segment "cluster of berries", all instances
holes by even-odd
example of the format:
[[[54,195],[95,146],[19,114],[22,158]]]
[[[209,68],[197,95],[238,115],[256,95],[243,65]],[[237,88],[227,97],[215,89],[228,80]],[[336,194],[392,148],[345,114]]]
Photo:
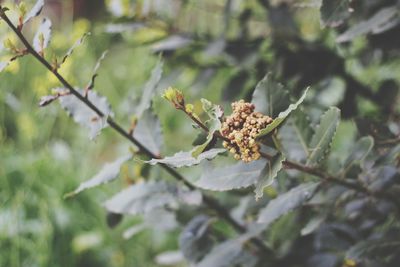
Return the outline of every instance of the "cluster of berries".
[[[259,132],[269,124],[272,122],[272,118],[254,110],[255,108],[254,104],[248,103],[241,100],[232,104],[233,113],[225,118],[220,131],[223,136],[229,139],[229,141],[224,141],[222,145],[230,151],[230,152],[234,154],[234,158],[238,160],[240,159],[245,162],[249,162],[260,158],[260,147],[255,140]]]

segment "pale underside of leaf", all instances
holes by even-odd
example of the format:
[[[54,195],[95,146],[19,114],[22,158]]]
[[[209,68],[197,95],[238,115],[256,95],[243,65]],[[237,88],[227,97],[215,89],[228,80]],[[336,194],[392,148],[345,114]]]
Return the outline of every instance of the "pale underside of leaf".
[[[133,135],[138,141],[146,146],[146,148],[150,150],[153,154],[158,155],[161,153],[161,149],[164,143],[162,133],[161,125],[158,117],[149,110],[144,112],[142,116],[139,120],[134,130]]]
[[[336,42],[346,42],[351,40],[358,36],[370,33],[377,34],[385,31],[389,29],[394,27],[400,23],[399,9],[395,6],[387,7],[380,10],[374,15],[369,19],[361,22],[355,25],[342,34],[337,37]]]
[[[43,8],[44,4],[44,0],[38,0],[32,8],[24,18],[24,19],[23,23],[25,24],[26,23],[33,18],[39,15],[41,12]]]
[[[294,188],[287,192],[280,195],[276,198],[270,201],[266,207],[260,211],[258,222],[263,223],[269,225],[280,217],[297,208],[302,205],[312,197],[319,183],[310,182],[308,183],[302,184]]]
[[[127,155],[122,157],[111,163],[106,163],[100,171],[100,172],[90,179],[80,184],[78,188],[71,193],[70,193],[66,196],[70,196],[75,195],[87,189],[89,189],[103,184],[108,183],[117,178],[120,172],[120,168],[124,163],[132,158],[132,155]]]
[[[142,93],[142,96],[139,104],[136,108],[135,112],[138,118],[140,118],[145,110],[149,109],[150,108],[152,99],[156,91],[158,85],[161,79],[163,70],[163,61],[159,60],[154,68],[153,68],[150,79],[146,83]]]
[[[153,159],[149,161],[145,162],[153,165],[161,163],[166,164],[172,167],[178,168],[182,167],[186,167],[195,165],[200,164],[202,160],[206,160],[204,159],[210,160],[216,157],[217,155],[226,151],[226,149],[211,149],[209,150],[204,152],[198,155],[198,157],[196,158],[192,156],[192,151],[186,152],[179,152],[174,155],[170,157],[166,157],[162,159]]]
[[[257,137],[259,138],[268,134],[278,127],[287,117],[291,112],[297,109],[299,105],[303,102],[306,96],[309,89],[307,87],[303,94],[296,103],[290,104],[288,108],[284,111],[280,112],[277,118],[273,118],[275,119],[263,129],[260,131]]]
[[[311,165],[315,165],[323,159],[328,152],[329,154],[330,147],[339,124],[340,118],[340,111],[338,108],[332,107],[321,116],[320,123],[315,132],[312,138],[309,146],[311,151],[307,160],[306,165],[310,166]]]
[[[76,41],[70,48],[64,56],[61,62],[61,64],[65,62],[68,57],[71,56],[75,49],[83,43],[86,38],[86,37],[90,35],[89,31],[88,33],[84,33],[81,38]]]
[[[85,104],[72,94],[59,97],[60,104],[73,118],[75,122],[89,129],[89,138],[93,140],[100,132],[104,128],[108,126],[106,121],[108,116],[113,116],[110,106],[106,98],[91,90],[89,91],[87,96],[88,100],[94,104],[105,116],[101,117],[93,111]],[[84,91],[80,89],[77,89],[78,92],[83,95]]]
[[[40,52],[47,47],[50,41],[51,37],[51,32],[52,24],[50,19],[46,18],[44,18],[41,23],[34,37],[33,42],[33,46],[35,50],[35,51]]]
[[[163,207],[167,205],[176,205],[177,201],[174,192],[169,185],[163,182],[148,182],[133,185],[122,191],[117,194],[103,204],[107,211],[120,214],[128,214],[135,215],[149,212],[157,208]]]
[[[199,180],[195,181],[194,184],[198,187],[204,189],[216,191],[224,191],[248,187],[256,183],[259,177],[262,170],[266,163],[267,160],[261,159],[248,163],[240,162],[233,165],[221,168],[206,168],[201,176]]]

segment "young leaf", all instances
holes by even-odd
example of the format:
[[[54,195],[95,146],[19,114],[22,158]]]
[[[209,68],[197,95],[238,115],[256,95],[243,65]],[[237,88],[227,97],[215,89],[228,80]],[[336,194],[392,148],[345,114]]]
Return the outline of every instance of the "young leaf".
[[[286,118],[292,111],[296,110],[299,105],[303,102],[307,94],[309,88],[306,88],[306,89],[303,94],[297,102],[289,105],[289,106],[286,110],[279,113],[278,117],[274,118],[272,122],[266,126],[267,127],[263,129],[259,132],[258,137],[260,137],[264,136],[268,134],[278,127]]]
[[[137,140],[146,146],[153,154],[158,155],[161,153],[161,149],[163,145],[163,138],[161,126],[160,122],[157,116],[150,111],[152,110],[147,110],[142,116],[139,120],[134,130],[133,135]]]
[[[323,0],[322,3],[320,10],[320,15],[321,25],[324,27],[328,26],[332,27],[336,27],[342,24],[344,20],[350,16],[349,7],[349,0]]]
[[[373,147],[374,143],[373,137],[369,136],[365,136],[365,137],[360,138],[354,146],[351,153],[346,160],[344,164],[344,169],[348,169],[351,166],[355,164],[359,164],[363,162],[365,158],[370,152]]]
[[[174,155],[170,157],[166,157],[162,159],[153,159],[149,161],[145,162],[148,163],[152,165],[157,165],[155,164],[163,163],[175,168],[186,167],[195,165],[199,164],[202,160],[206,159],[209,160],[215,158],[217,155],[226,151],[225,149],[211,149],[202,153],[196,158],[195,159],[192,155],[192,151],[188,152],[179,152]]]
[[[285,155],[292,160],[300,162],[308,158],[310,151],[308,146],[311,140],[313,134],[313,130],[307,117],[302,111],[296,110],[278,132],[278,136],[283,148]]]
[[[255,198],[258,199],[262,197],[264,188],[271,185],[273,183],[274,179],[282,168],[282,163],[285,159],[283,155],[279,152],[277,155],[272,158],[272,159],[267,161],[259,176],[255,185]]]
[[[141,99],[139,104],[136,108],[136,112],[135,112],[138,118],[140,118],[145,110],[149,109],[150,107],[152,98],[154,95],[158,85],[161,79],[163,70],[163,61],[159,60],[154,68],[153,68],[150,79],[147,82],[143,90]]]
[[[200,179],[193,183],[198,187],[204,189],[216,191],[225,191],[242,188],[248,187],[254,184],[258,179],[262,170],[265,165],[266,161],[262,159],[248,163],[240,162],[234,165],[229,166],[221,168],[206,168],[200,178]]]
[[[319,184],[319,183],[310,182],[308,183],[302,184],[296,187],[272,200],[268,203],[267,207],[261,210],[259,215],[258,222],[260,223],[264,223],[268,225],[280,217],[297,208],[303,204],[311,198]]]
[[[44,18],[41,23],[34,37],[33,42],[33,46],[36,52],[42,52],[48,45],[50,41],[51,37],[51,32],[52,24],[49,18]]]
[[[157,208],[163,207],[167,205],[171,205],[177,203],[173,188],[164,182],[145,182],[143,183],[135,184],[120,192],[104,203],[104,207],[110,212],[121,214],[128,214],[135,215],[149,212]]]
[[[87,106],[79,100],[73,95],[66,95],[59,97],[60,104],[73,118],[75,122],[89,129],[89,138],[92,140],[100,133],[101,129],[107,127],[106,117],[113,116],[110,106],[106,98],[93,91],[89,91],[87,96],[89,101],[102,111],[105,117],[100,117],[93,111]],[[84,91],[80,89],[76,90],[83,96]]]
[[[25,17],[24,16],[23,24],[26,24],[28,21],[37,16],[40,14],[43,8],[44,4],[44,0],[38,0],[33,7]]]
[[[165,39],[153,44],[151,48],[153,52],[158,53],[156,52],[171,51],[175,51],[175,50],[183,48],[187,46],[193,42],[193,39],[184,36],[178,35],[171,35]]]
[[[213,243],[209,235],[209,228],[213,219],[205,215],[198,215],[191,220],[185,227],[181,233],[179,237],[179,246],[182,253],[187,260],[191,262],[197,262],[205,255],[209,252]]]
[[[387,7],[380,10],[374,15],[369,19],[361,22],[355,25],[342,34],[337,37],[336,41],[340,43],[341,42],[346,42],[351,40],[361,35],[370,33],[374,34],[378,34],[382,32],[386,31],[394,27],[400,23],[400,18],[398,14],[398,6],[390,6],[392,7]]]
[[[309,146],[311,151],[307,160],[306,165],[310,166],[315,165],[324,158],[325,155],[329,152],[331,144],[340,120],[340,111],[338,108],[332,107],[321,116],[320,123],[315,132],[312,138]]]
[[[100,172],[90,179],[80,184],[78,188],[72,192],[66,195],[68,197],[75,195],[87,189],[89,189],[98,186],[102,184],[108,183],[117,178],[120,172],[120,169],[123,164],[127,161],[131,159],[132,157],[131,155],[127,155],[122,157],[111,163],[106,163],[100,171]]]
[[[253,93],[251,103],[255,104],[255,110],[262,113],[267,115],[273,118],[277,116],[281,112],[285,110],[290,103],[289,93],[283,86],[283,85],[275,81],[269,72],[257,85]]]
[[[211,252],[202,259],[196,266],[199,267],[221,267],[240,266],[244,266],[248,267],[255,266],[257,262],[257,257],[251,254],[243,249],[243,245],[240,241],[236,240],[228,240],[214,247]]]
[[[206,112],[210,119],[206,123],[208,127],[209,131],[206,141],[202,144],[195,147],[192,151],[192,156],[196,158],[200,155],[212,140],[215,132],[220,130],[221,128],[221,119],[223,115],[223,111],[221,107],[219,105],[215,105],[206,99],[201,99],[203,110]]]
[[[98,75],[97,72],[100,66],[102,61],[103,61],[106,56],[108,52],[107,50],[105,51],[104,51],[97,61],[93,70],[93,73],[91,79],[89,83],[86,87],[86,90],[89,90],[93,88],[94,86],[95,79],[97,76]]]
[[[91,34],[89,33],[84,33],[82,37],[76,41],[72,47],[70,48],[64,56],[61,62],[62,65],[65,62],[69,56],[71,56],[75,48],[76,48],[81,45],[87,36]]]

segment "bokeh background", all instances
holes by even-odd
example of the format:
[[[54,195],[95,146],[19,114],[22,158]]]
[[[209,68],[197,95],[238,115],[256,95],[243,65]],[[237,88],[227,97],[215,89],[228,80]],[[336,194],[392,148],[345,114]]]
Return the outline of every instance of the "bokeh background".
[[[183,90],[199,110],[200,98],[205,97],[228,107],[231,100],[249,97],[257,81],[270,70],[296,94],[300,93],[307,84],[315,87],[309,100],[317,103],[316,114],[320,114],[319,110],[332,105],[341,106],[344,118],[333,148],[338,158],[355,139],[357,126],[354,121],[355,117],[377,118],[389,123],[394,131],[398,131],[400,64],[398,56],[399,42],[399,27],[395,28],[390,38],[379,36],[372,40],[364,36],[358,37],[351,43],[338,46],[335,41],[337,33],[328,27],[320,28],[319,1],[270,1],[275,11],[266,16],[262,1],[257,1],[127,0],[47,0],[42,14],[51,18],[54,24],[50,52],[61,57],[70,46],[86,32],[92,33],[63,65],[60,71],[74,86],[83,87],[89,82],[95,62],[104,50],[110,51],[99,69],[95,89],[109,99],[118,120],[128,128],[132,117],[132,112],[141,95],[141,91],[162,52],[165,62],[163,78],[153,104],[161,119],[166,140],[165,155],[190,148],[194,136],[192,127],[182,114],[177,114],[161,97],[161,90],[171,85]],[[125,166],[120,179],[110,185],[90,190],[70,199],[63,199],[64,195],[95,174],[105,162],[113,160],[130,145],[107,128],[95,141],[88,141],[87,131],[75,124],[57,104],[42,108],[37,107],[40,97],[51,93],[51,89],[59,86],[57,80],[29,56],[12,63],[0,76],[0,266],[82,266],[158,266],[154,258],[162,251],[177,249],[178,229],[166,234],[145,230],[127,240],[122,237],[123,230],[141,218],[125,217],[119,227],[111,228],[107,225],[107,214],[100,204],[112,194],[131,182],[140,179],[144,171],[142,166]],[[366,11],[359,18],[375,12],[384,1],[367,1],[362,6]],[[0,36],[17,40],[0,21]],[[36,20],[24,31],[31,38],[40,20]],[[17,1],[1,1],[12,8]],[[179,142],[173,140],[178,132]],[[29,7],[35,2],[26,0]]]

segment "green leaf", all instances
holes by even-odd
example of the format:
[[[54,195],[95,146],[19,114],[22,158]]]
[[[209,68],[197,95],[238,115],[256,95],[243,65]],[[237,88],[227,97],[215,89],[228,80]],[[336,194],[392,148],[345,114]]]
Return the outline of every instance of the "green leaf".
[[[101,130],[107,126],[106,118],[109,116],[113,116],[113,113],[107,99],[96,92],[90,90],[87,96],[88,100],[94,105],[101,111],[102,111],[105,117],[101,117],[82,102],[78,98],[71,94],[59,97],[60,104],[74,120],[77,123],[89,129],[89,138],[92,140],[99,134]],[[84,91],[80,89],[76,89],[82,96],[84,93]],[[63,89],[57,89],[60,90],[65,90]]]
[[[282,164],[285,159],[283,155],[279,152],[277,155],[272,158],[272,159],[267,161],[264,167],[261,172],[259,177],[255,185],[255,187],[256,187],[254,191],[256,200],[262,197],[264,188],[271,185],[273,182],[278,173],[282,168]]]
[[[344,169],[347,169],[353,165],[363,163],[363,162],[365,158],[370,152],[374,145],[374,141],[372,137],[370,136],[366,136],[359,139],[354,146],[351,151],[353,151],[351,153],[346,160],[344,164]]]
[[[107,211],[120,214],[128,214],[135,215],[149,212],[155,209],[169,205],[176,205],[177,201],[174,188],[164,182],[142,182],[144,183],[135,184],[120,192],[104,203],[104,206]]]
[[[264,223],[268,225],[280,217],[297,208],[302,205],[312,197],[319,183],[310,182],[298,186],[270,201],[266,207],[260,211],[258,222],[260,223]]]
[[[209,228],[213,220],[209,216],[201,214],[194,217],[185,227],[181,233],[179,237],[179,246],[182,253],[187,260],[191,262],[197,262],[208,253],[211,249],[213,242],[210,236]]]
[[[192,156],[196,158],[200,155],[212,140],[215,132],[220,130],[221,128],[221,119],[223,115],[223,111],[221,107],[221,106],[213,104],[208,100],[203,98],[201,100],[203,109],[209,117],[210,118],[206,123],[209,130],[206,141],[202,144],[195,147],[192,151]]]
[[[193,151],[187,152],[179,152],[170,157],[166,157],[162,159],[153,159],[149,161],[144,161],[147,163],[154,165],[161,163],[166,164],[170,166],[175,168],[186,167],[196,165],[200,163],[201,161],[206,159],[209,160],[215,158],[217,155],[226,151],[226,149],[211,149],[209,150],[204,152],[198,155],[198,157],[196,158],[192,156]]]
[[[33,7],[25,17],[24,16],[23,24],[26,24],[28,21],[37,16],[40,14],[43,8],[44,4],[44,0],[38,0]]]
[[[297,102],[289,105],[289,106],[286,110],[279,113],[278,117],[274,118],[274,120],[263,129],[260,131],[257,137],[259,138],[268,134],[278,127],[287,117],[291,112],[297,109],[299,105],[303,102],[306,96],[309,89],[307,87],[303,94]]]
[[[163,138],[161,126],[160,122],[157,116],[150,111],[152,110],[147,110],[142,116],[139,120],[135,128],[133,133],[133,137],[135,138],[154,154],[156,155],[160,155],[163,144],[164,143]]]
[[[340,43],[341,42],[346,42],[351,40],[358,36],[370,33],[374,34],[378,34],[388,30],[398,25],[400,22],[399,10],[397,6],[393,6],[389,7],[383,8],[376,13],[369,19],[361,22],[353,26],[345,32],[337,37],[336,41]]]
[[[150,78],[145,85],[140,102],[136,108],[135,112],[137,116],[137,117],[141,117],[144,111],[150,108],[152,99],[156,91],[158,85],[161,79],[163,70],[163,61],[160,59],[157,63],[155,67],[153,69]]]
[[[229,166],[221,168],[205,168],[199,180],[193,183],[198,187],[204,189],[216,191],[226,191],[234,189],[244,188],[252,185],[257,181],[260,176],[260,174],[264,167],[266,162],[263,158],[259,160],[248,163],[240,162],[236,164]]]
[[[337,107],[332,107],[321,116],[320,123],[315,132],[312,138],[309,146],[311,151],[307,160],[306,165],[310,166],[315,165],[323,159],[325,155],[329,153],[330,147],[339,124],[340,118],[340,111]]]
[[[248,267],[255,266],[258,260],[256,256],[243,249],[243,245],[240,241],[236,240],[228,240],[214,247],[211,252],[202,259],[196,266],[199,267],[223,267],[240,266],[244,266]]]
[[[44,18],[41,23],[34,37],[33,42],[33,48],[38,52],[42,52],[48,45],[50,41],[51,37],[51,32],[52,24],[49,18]]]
[[[9,64],[9,62],[0,62],[0,72],[2,72]]]
[[[283,85],[277,82],[272,78],[272,74],[268,73],[257,85],[253,93],[251,103],[255,104],[255,110],[262,113],[267,115],[273,118],[277,116],[281,112],[285,110],[290,103],[289,93],[283,86]]]
[[[292,160],[300,162],[308,158],[310,151],[308,146],[314,133],[309,120],[305,113],[299,110],[296,110],[278,132],[278,136],[281,142],[285,155]]]
[[[342,24],[344,20],[348,18],[350,16],[349,7],[349,0],[323,0],[322,3],[320,10],[320,17],[321,25],[324,27],[328,26],[331,27],[336,27]]]
[[[132,157],[131,155],[127,155],[122,157],[111,163],[106,163],[100,171],[100,172],[90,179],[80,184],[78,188],[72,192],[67,194],[66,197],[74,196],[75,195],[87,189],[89,189],[103,184],[108,183],[117,178],[120,172],[120,169],[123,164],[127,161],[131,159]]]
[[[366,257],[369,258],[374,258],[377,256],[381,257],[385,257],[384,255],[388,256],[391,254],[395,255],[400,249],[400,241],[396,240],[382,240],[379,239],[375,240],[371,240],[361,241],[349,249],[346,254],[345,258],[357,261],[362,259]]]

